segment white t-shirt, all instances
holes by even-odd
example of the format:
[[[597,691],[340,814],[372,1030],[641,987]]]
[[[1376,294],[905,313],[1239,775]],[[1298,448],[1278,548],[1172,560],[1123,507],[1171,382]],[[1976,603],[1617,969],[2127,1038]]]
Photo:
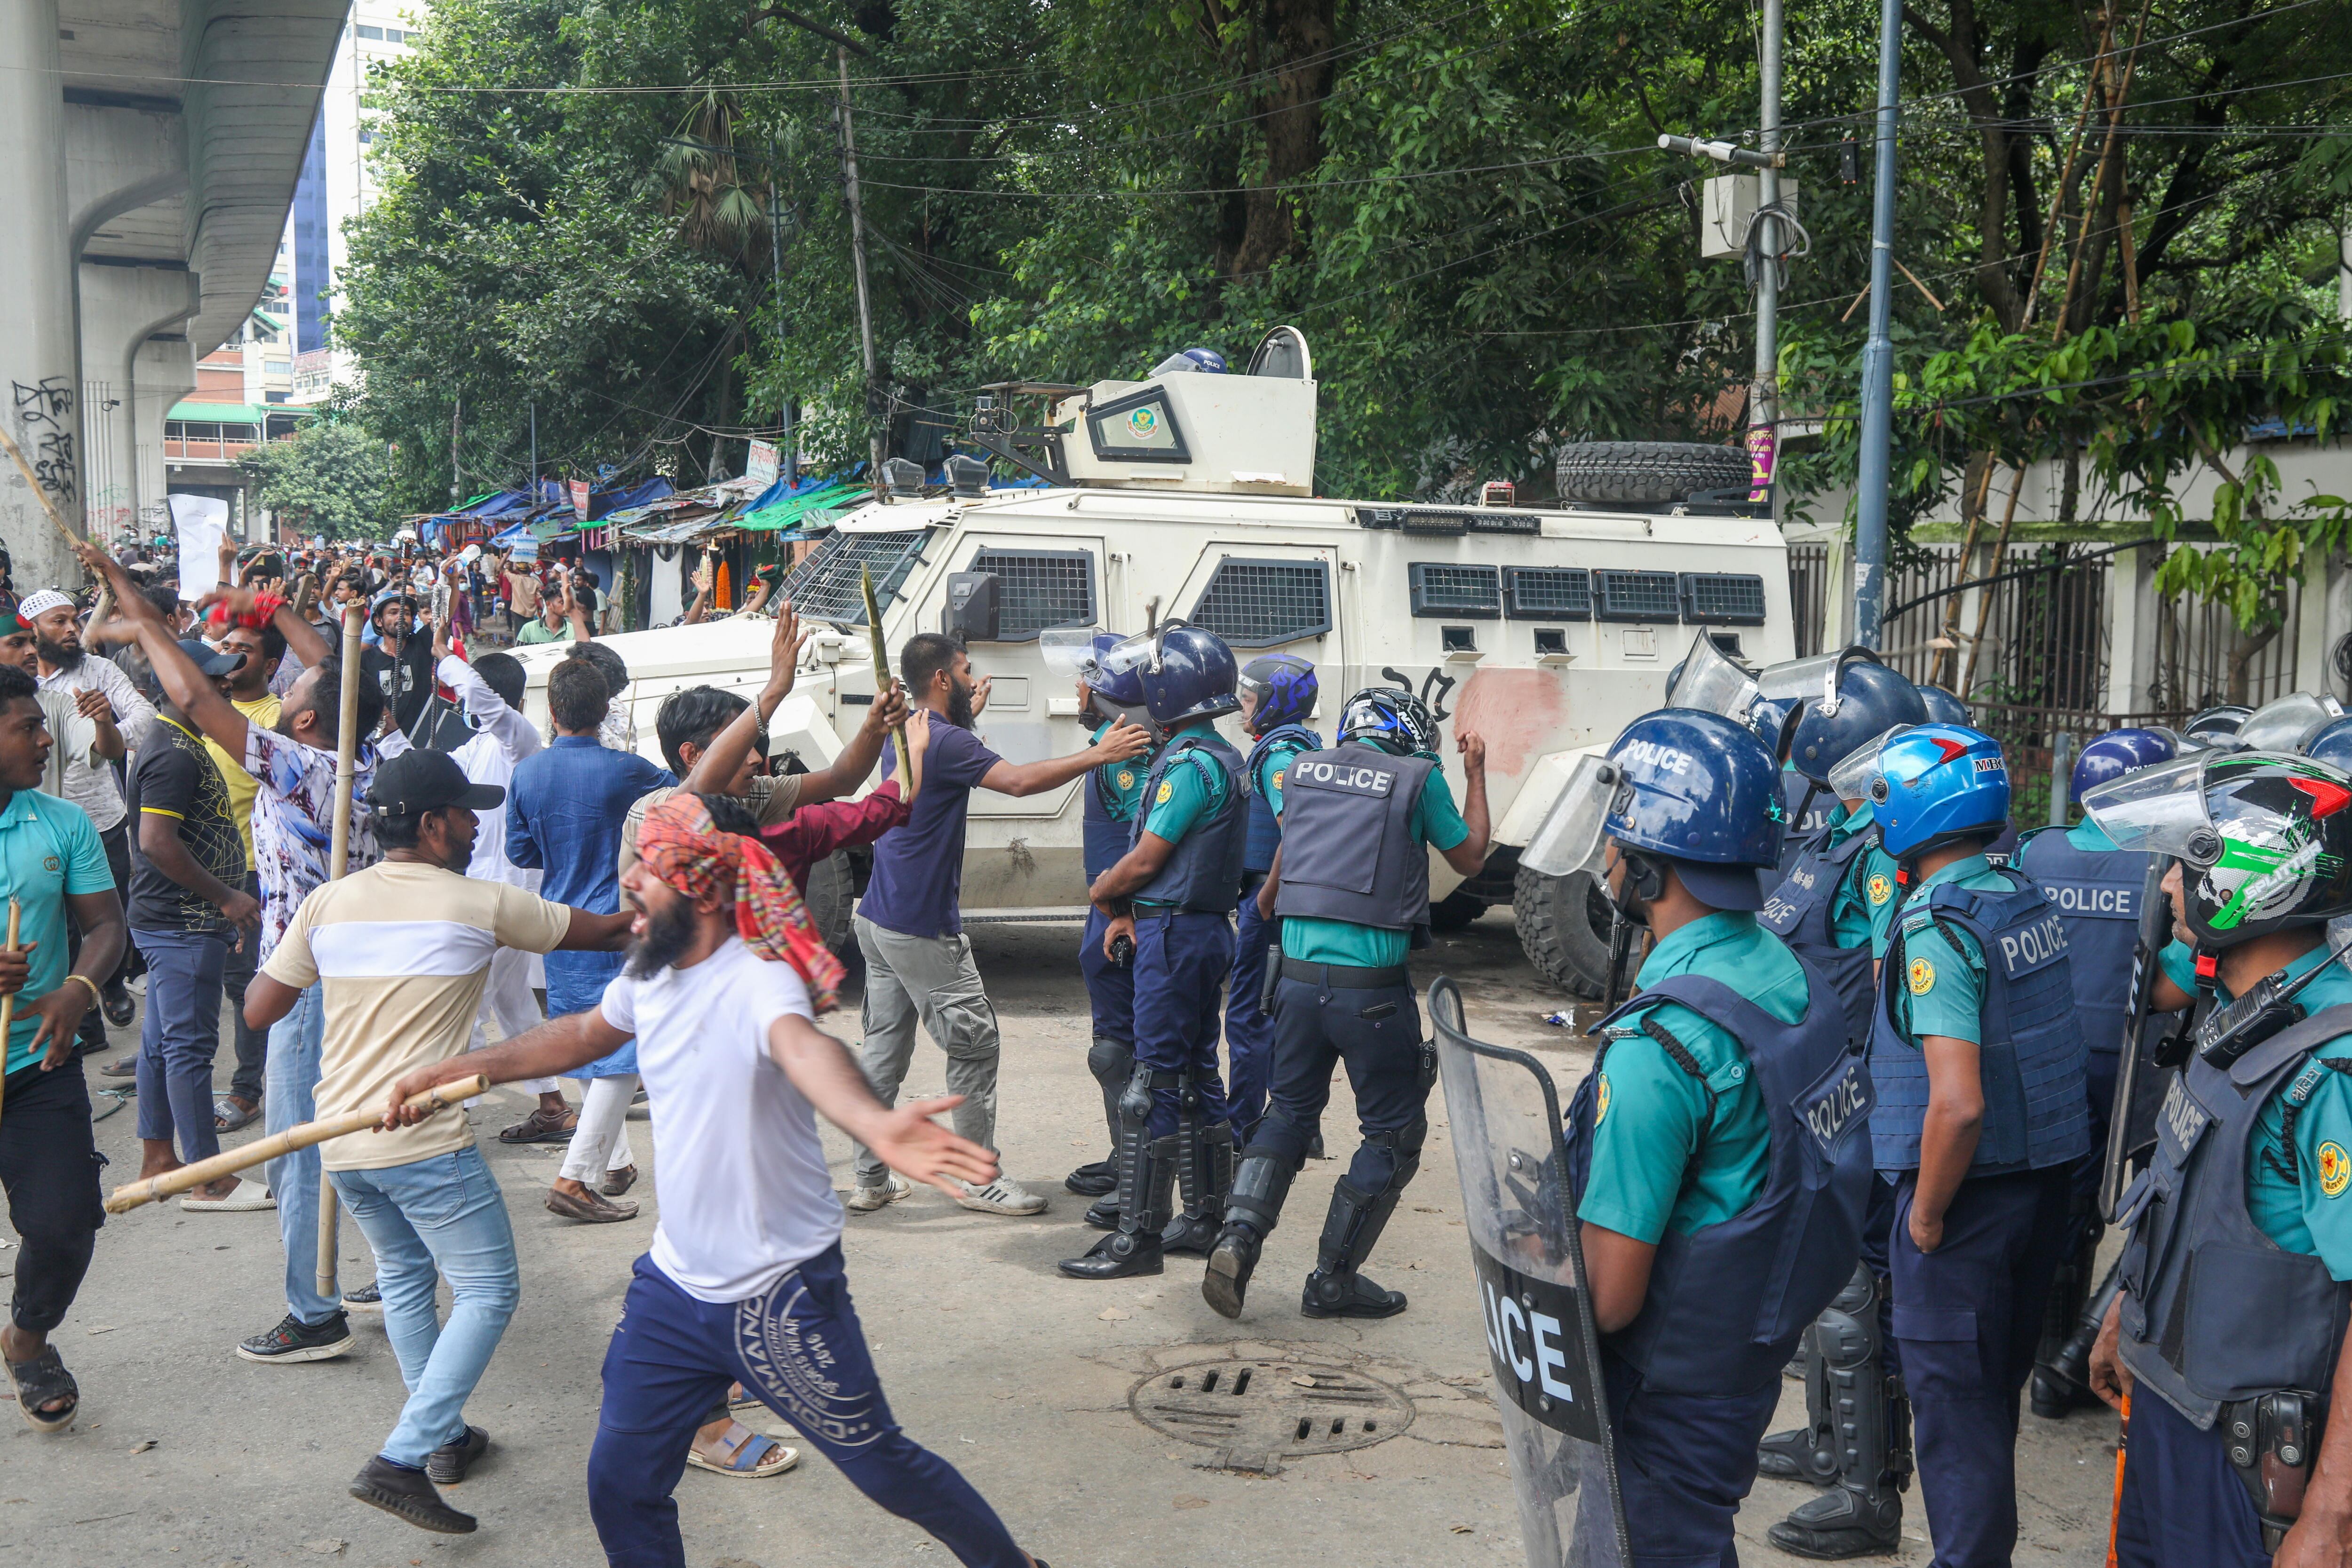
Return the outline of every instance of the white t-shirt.
[[[624,973],[610,982],[600,1006],[611,1026],[636,1037],[638,1068],[650,1102],[655,1146],[661,1152],[660,1216],[650,1251],[656,1266],[695,1299],[722,1305],[759,1296],[794,1268],[837,1242],[845,1224],[811,1106],[768,1054],[769,1026],[786,1013],[814,1018],[804,984],[788,963],[760,960],[739,938],[731,938],[705,962],[641,978]]]

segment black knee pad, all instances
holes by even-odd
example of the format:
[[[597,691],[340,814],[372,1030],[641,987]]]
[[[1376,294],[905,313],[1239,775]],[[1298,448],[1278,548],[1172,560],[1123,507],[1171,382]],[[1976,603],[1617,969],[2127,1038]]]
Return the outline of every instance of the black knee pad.
[[[1133,1050],[1130,1042],[1104,1037],[1096,1037],[1089,1049],[1086,1062],[1090,1072],[1104,1087],[1116,1090],[1123,1089],[1133,1069]]]

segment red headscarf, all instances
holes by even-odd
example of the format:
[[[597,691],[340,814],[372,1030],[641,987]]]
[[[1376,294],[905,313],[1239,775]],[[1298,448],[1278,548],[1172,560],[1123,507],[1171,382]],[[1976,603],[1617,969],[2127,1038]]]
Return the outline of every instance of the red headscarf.
[[[718,830],[699,796],[682,790],[648,810],[638,833],[638,856],[651,872],[674,889],[689,898],[732,893],[737,931],[760,958],[790,963],[809,988],[814,1011],[822,1013],[834,1007],[844,972],[806,910],[796,885],[766,846],[757,838]]]

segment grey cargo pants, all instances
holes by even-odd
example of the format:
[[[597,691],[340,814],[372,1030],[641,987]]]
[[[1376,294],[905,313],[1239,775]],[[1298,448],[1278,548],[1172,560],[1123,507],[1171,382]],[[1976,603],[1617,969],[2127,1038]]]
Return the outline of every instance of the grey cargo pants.
[[[866,1078],[885,1105],[894,1105],[915,1048],[917,1019],[947,1057],[946,1088],[965,1100],[950,1114],[956,1133],[994,1152],[1000,1037],[996,1016],[982,986],[967,936],[917,937],[878,927],[861,913],[853,919],[856,934],[866,964],[859,1062]],[[862,1185],[879,1188],[887,1179],[887,1168],[862,1144],[856,1146],[856,1180]]]

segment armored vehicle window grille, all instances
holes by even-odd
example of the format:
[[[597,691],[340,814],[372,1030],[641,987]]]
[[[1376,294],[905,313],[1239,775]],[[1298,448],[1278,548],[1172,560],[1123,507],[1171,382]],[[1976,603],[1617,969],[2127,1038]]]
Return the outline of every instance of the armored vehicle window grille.
[[[1500,575],[1496,567],[1434,563],[1410,563],[1409,587],[1412,615],[1419,617],[1443,616],[1492,619],[1499,617],[1501,611]]]
[[[1591,619],[1592,610],[1591,574],[1587,569],[1512,566],[1504,568],[1504,604],[1507,616],[1514,619],[1562,621]]]
[[[1000,578],[1000,641],[1028,641],[1042,628],[1092,625],[1096,618],[1093,593],[1093,557],[1091,552],[984,549],[976,553],[968,570],[994,574]]]
[[[1328,633],[1331,625],[1328,570],[1321,561],[1285,561],[1229,558],[1220,563],[1186,618],[1236,647],[1265,647]]]
[[[886,610],[917,562],[927,529],[873,533],[834,533],[784,581],[776,596],[792,602],[802,617],[858,626],[865,623],[860,568],[871,570],[878,605]]]
[[[1602,621],[1675,623],[1680,617],[1680,597],[1676,574],[1670,573],[1601,569],[1595,572],[1594,590],[1597,617]]]
[[[1766,624],[1766,605],[1763,578],[1756,574],[1681,574],[1685,618],[1689,623],[1758,626]]]

